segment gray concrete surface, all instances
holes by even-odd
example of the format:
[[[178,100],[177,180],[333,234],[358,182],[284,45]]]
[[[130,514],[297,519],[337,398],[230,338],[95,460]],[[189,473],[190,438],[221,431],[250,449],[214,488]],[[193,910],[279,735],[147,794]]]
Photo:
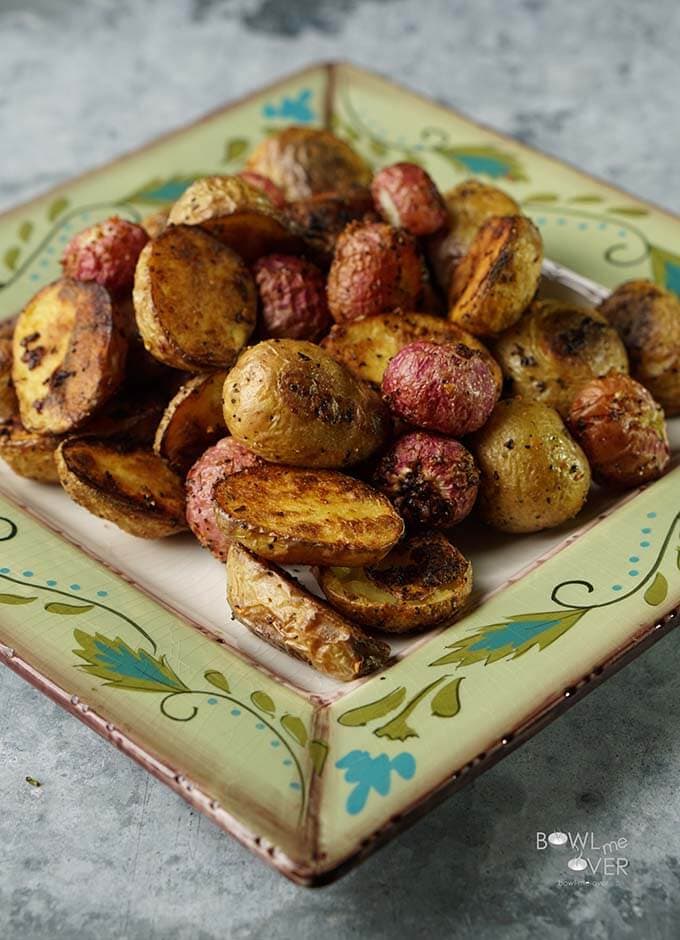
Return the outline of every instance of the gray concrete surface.
[[[0,668],[0,936],[9,940],[56,940],[163,937],[169,940],[428,937],[543,938],[676,937],[680,915],[680,634],[670,636],[564,717],[338,884],[313,893],[297,888],[268,870],[174,795],[7,670]],[[77,4],[63,0],[0,0],[0,206],[8,206],[301,64],[339,56],[365,63],[645,196],[680,211],[680,164],[678,160],[680,8],[675,0],[588,2],[584,0],[488,0],[414,3],[403,0],[185,0],[100,0]],[[627,871],[588,888],[565,884],[563,857],[536,850],[536,831],[592,832],[597,842],[626,838]],[[39,790],[25,783],[26,774],[43,781]]]

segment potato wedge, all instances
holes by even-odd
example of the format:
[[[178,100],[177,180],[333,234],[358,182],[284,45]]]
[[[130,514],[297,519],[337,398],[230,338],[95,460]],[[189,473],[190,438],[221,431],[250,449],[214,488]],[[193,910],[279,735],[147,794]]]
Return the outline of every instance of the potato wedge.
[[[172,535],[186,528],[184,492],[182,481],[151,451],[120,440],[105,440],[84,437],[67,439],[59,447],[55,456],[60,481],[71,498],[95,515],[112,522],[128,533],[143,538],[160,538]]]
[[[342,567],[321,568],[318,573],[318,581],[329,603],[340,612],[355,622],[390,633],[402,633],[428,627],[448,619],[465,603],[472,590],[472,565],[441,533],[412,536],[398,545],[376,565],[356,568]]]
[[[263,192],[237,176],[212,176],[195,181],[176,202],[169,213],[168,224],[198,226],[241,256],[246,262],[251,263],[263,255],[279,252],[292,253],[302,248],[302,240],[292,232],[284,215],[277,210]]]
[[[166,408],[155,435],[153,450],[177,473],[184,476],[191,466],[204,451],[226,434],[222,403],[222,392],[227,372],[216,372],[193,377],[181,387]]]
[[[246,469],[219,481],[213,491],[217,524],[225,534],[265,558],[285,564],[347,565],[352,566],[376,563],[400,540],[404,530],[404,523],[387,498],[364,483],[339,473],[325,470],[309,470],[266,464]]]
[[[308,342],[286,339],[261,342],[245,351],[225,380],[223,401],[225,422],[232,436],[263,459],[292,466],[335,468],[357,464],[369,457],[384,443],[390,428],[389,414],[380,396],[366,384],[357,380],[350,371],[317,346]]]
[[[6,421],[16,414],[18,409],[18,404],[12,380],[12,367],[13,355],[11,338],[0,338],[0,421]]]
[[[59,479],[55,461],[55,452],[63,438],[57,435],[41,434],[28,431],[23,427],[17,416],[0,424],[0,457],[17,475],[43,483],[58,483]]]
[[[367,636],[360,628],[343,620],[332,608],[302,588],[282,571],[258,558],[239,545],[235,544],[230,547],[227,563],[227,598],[235,616],[257,636],[274,646],[296,657],[324,674],[341,681],[350,681],[383,667],[391,654],[387,643]]]
[[[321,345],[331,356],[351,370],[357,377],[380,387],[385,369],[392,358],[406,345],[420,340],[436,343],[461,343],[480,352],[491,367],[499,389],[502,385],[502,373],[499,365],[480,340],[458,326],[445,319],[422,313],[390,313],[334,325]]]
[[[518,320],[536,293],[540,277],[543,253],[540,233],[531,221],[523,215],[492,217],[480,227],[468,252],[453,273],[449,297],[450,306],[449,319],[475,335],[484,336],[494,335],[509,327]]]
[[[133,297],[138,327],[146,348],[154,357],[175,368],[195,372],[229,367],[252,333],[256,320],[256,292],[253,278],[241,258],[214,238],[197,228],[188,226],[171,226],[143,249],[137,265]]]
[[[40,433],[61,433],[79,428],[111,397],[123,380],[127,343],[119,322],[118,313],[108,292],[95,282],[79,282],[69,278],[62,278],[39,291],[21,313],[14,332],[12,374],[22,422],[26,429]]]

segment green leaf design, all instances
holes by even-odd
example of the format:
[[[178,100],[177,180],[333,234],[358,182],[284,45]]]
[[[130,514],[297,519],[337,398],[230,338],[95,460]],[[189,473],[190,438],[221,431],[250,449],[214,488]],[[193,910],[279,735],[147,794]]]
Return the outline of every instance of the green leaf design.
[[[624,206],[622,207],[617,207],[609,208],[607,211],[621,216],[634,218],[647,216],[649,214],[647,209],[641,207],[629,206]]]
[[[537,203],[552,203],[557,201],[559,197],[554,193],[539,192],[531,195],[525,198],[524,202]]]
[[[275,714],[276,708],[273,700],[265,691],[255,691],[250,696],[252,703],[261,710],[271,715]]]
[[[18,235],[22,242],[26,242],[28,241],[32,233],[34,227],[32,221],[27,220],[22,222],[18,230]]]
[[[595,204],[603,202],[603,197],[598,195],[590,194],[584,194],[570,197],[567,202],[581,204]]]
[[[388,152],[388,148],[380,141],[376,138],[370,138],[369,143],[369,147],[372,153],[377,157],[381,157],[385,156]]]
[[[94,605],[72,605],[59,602],[52,602],[45,604],[44,608],[48,613],[63,615],[79,615],[92,610]]]
[[[249,141],[244,138],[230,138],[226,144],[223,162],[231,162],[242,156],[247,150],[249,146]]]
[[[462,677],[450,681],[440,688],[431,701],[431,709],[432,715],[439,717],[447,718],[455,716],[459,712],[461,707],[460,696],[460,687],[463,680]]]
[[[220,671],[214,670],[209,670],[204,673],[205,680],[215,687],[226,693],[230,693],[230,686],[225,676]]]
[[[488,176],[493,179],[503,178],[517,182],[526,182],[528,178],[519,159],[509,152],[493,146],[468,146],[454,147],[441,145],[433,148],[433,152],[437,153],[463,172]]]
[[[35,596],[29,597],[4,593],[0,595],[0,604],[13,605],[22,605],[30,603],[38,599]]]
[[[18,246],[12,246],[4,253],[3,259],[5,266],[11,271],[15,271],[20,255],[20,250]]]
[[[658,571],[650,585],[646,590],[643,596],[645,601],[652,606],[656,606],[662,603],[666,598],[668,591],[668,583],[666,577]]]
[[[382,697],[365,705],[348,710],[339,717],[338,722],[344,726],[357,727],[364,726],[375,719],[383,717],[396,708],[402,703],[406,695],[406,688],[402,686],[393,690]]]
[[[190,176],[180,175],[169,177],[155,177],[149,180],[132,193],[128,195],[124,201],[141,203],[156,206],[167,205],[177,200],[191,184],[197,179],[199,174],[195,174]]]
[[[680,571],[680,545],[676,550],[676,566]]]
[[[372,732],[379,737],[386,737],[392,740],[403,741],[410,737],[418,737],[417,731],[409,725],[407,720],[421,701],[435,688],[449,677],[443,676],[426,686],[410,700],[401,712],[387,723]]]
[[[164,656],[156,657],[141,649],[134,650],[119,637],[110,638],[98,633],[92,635],[76,628],[73,636],[80,647],[72,652],[87,663],[78,667],[89,674],[105,680],[106,685],[128,690],[144,691],[162,693],[190,691],[169,665]]]
[[[299,717],[289,714],[285,714],[281,719],[281,723],[285,730],[303,747],[306,745],[308,736],[306,728],[303,722]]]
[[[55,221],[59,215],[60,215],[69,207],[69,200],[64,197],[58,197],[52,201],[47,210],[47,216],[49,221]]]
[[[318,775],[322,774],[327,756],[328,752],[328,747],[326,743],[320,740],[314,739],[309,742],[308,749],[311,761],[315,771]]]

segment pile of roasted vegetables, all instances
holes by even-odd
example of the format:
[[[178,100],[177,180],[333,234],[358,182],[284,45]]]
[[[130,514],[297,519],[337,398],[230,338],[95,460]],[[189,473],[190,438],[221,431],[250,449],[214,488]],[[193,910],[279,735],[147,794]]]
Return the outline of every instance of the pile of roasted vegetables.
[[[471,566],[452,542],[456,525],[469,515],[509,533],[526,533],[560,525],[582,510],[594,478],[603,486],[631,488],[661,476],[670,461],[664,414],[680,414],[680,300],[650,282],[635,281],[620,286],[596,311],[537,297],[542,261],[541,235],[510,196],[472,179],[442,195],[422,167],[402,162],[372,173],[361,157],[329,131],[291,127],[262,141],[240,175],[199,178],[170,209],[137,224],[115,217],[78,233],[63,253],[63,277],[39,291],[16,318],[3,324],[0,349],[0,455],[17,474],[59,484],[79,505],[137,537],[160,538],[187,529],[228,568],[228,599],[236,616],[259,636],[339,680],[349,680],[382,666],[391,654],[387,642],[374,635],[423,629],[451,618],[466,602],[472,587]],[[311,565],[326,602],[303,589],[280,565]]]

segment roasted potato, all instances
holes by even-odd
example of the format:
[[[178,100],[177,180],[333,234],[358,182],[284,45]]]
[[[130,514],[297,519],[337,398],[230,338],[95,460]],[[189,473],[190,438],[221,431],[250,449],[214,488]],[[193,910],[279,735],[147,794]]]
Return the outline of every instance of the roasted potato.
[[[356,568],[336,567],[319,569],[318,580],[324,594],[331,605],[354,622],[390,633],[402,633],[428,627],[450,618],[466,601],[472,590],[472,566],[456,548],[440,533],[412,536],[399,543],[387,556],[375,565]]]
[[[174,224],[143,249],[137,266],[133,296],[138,327],[146,348],[154,357],[174,368],[200,372],[229,367],[252,333],[256,322],[256,291],[252,276],[240,257],[210,235],[195,227]]]
[[[288,255],[265,255],[257,261],[253,269],[259,297],[262,331],[266,337],[317,341],[329,330],[332,322],[327,303],[325,277],[319,268],[308,260]]]
[[[227,373],[223,371],[194,376],[183,384],[167,406],[155,434],[153,449],[176,473],[183,476],[202,453],[210,446],[218,441],[226,432],[222,406],[222,391]]]
[[[40,433],[61,433],[73,430],[84,424],[115,392],[123,380],[127,342],[120,327],[117,309],[107,290],[93,281],[86,283],[63,277],[39,291],[22,311],[14,331],[12,375],[22,422],[26,429]]]
[[[16,416],[0,423],[0,457],[17,475],[43,483],[58,483],[59,479],[55,461],[55,452],[63,438],[57,435],[43,434],[27,431]]]
[[[555,408],[564,418],[579,387],[587,380],[614,372],[628,372],[628,360],[624,346],[616,331],[601,314],[592,309],[573,306],[554,300],[541,300],[533,302],[525,316],[501,335],[494,345],[494,352],[508,380],[510,394],[542,402]]]
[[[148,232],[141,226],[115,216],[77,233],[66,246],[61,259],[64,276],[83,281],[95,281],[113,293],[129,290],[132,286],[138,257],[149,238]]]
[[[11,338],[0,338],[0,422],[8,420],[17,413],[18,404],[12,380],[12,367],[13,355]]]
[[[418,340],[402,348],[390,361],[383,376],[382,389],[384,399],[394,414],[409,424],[453,436],[461,436],[476,430],[483,425],[491,413],[499,397],[496,380],[485,356],[461,343],[443,345]]]
[[[511,216],[520,214],[520,207],[512,198],[500,189],[475,179],[467,179],[444,194],[444,201],[448,214],[448,225],[428,240],[427,249],[428,259],[441,289],[448,293],[454,269],[467,252],[482,224],[494,216]]]
[[[342,322],[401,309],[415,309],[423,289],[425,270],[414,239],[408,233],[383,223],[351,223],[339,236],[327,283],[328,306],[335,322]]]
[[[492,371],[500,395],[503,379],[500,367],[481,341],[449,321],[429,314],[397,312],[335,324],[321,345],[331,356],[351,370],[359,378],[378,386],[382,383],[384,372],[391,359],[405,346],[417,341],[425,341],[433,343],[462,343],[472,349],[480,352]]]
[[[245,170],[237,174],[239,178],[243,180],[251,186],[264,194],[276,209],[284,209],[287,203],[283,191],[271,180],[261,174],[251,171]]]
[[[317,264],[325,268],[330,266],[339,236],[349,223],[356,221],[379,222],[379,217],[375,212],[370,190],[365,187],[354,187],[347,191],[340,193],[334,191],[321,193],[289,203],[284,211],[293,231],[302,238],[306,250]]]
[[[218,481],[231,474],[263,462],[231,437],[225,437],[202,454],[190,469],[186,481],[186,515],[187,523],[199,542],[221,561],[226,561],[231,541],[218,526],[216,521],[213,500],[213,490]]]
[[[449,438],[420,431],[408,433],[391,445],[376,464],[372,479],[372,484],[389,498],[408,525],[446,530],[462,521],[471,511],[477,497],[479,474],[473,458],[463,445]]]
[[[429,174],[421,167],[414,163],[400,162],[383,168],[376,173],[371,184],[371,190],[376,207],[385,220],[392,225],[402,228],[416,236],[430,235],[443,227],[448,220],[448,212],[441,195]]]
[[[186,528],[183,482],[152,452],[121,440],[99,440],[95,438],[82,437],[68,439],[60,444],[56,452],[56,464],[60,482],[70,497],[93,514],[111,522],[130,534],[144,538],[160,538],[172,535]]]
[[[295,251],[301,246],[301,242],[290,230],[284,215],[274,207],[262,190],[252,186],[242,178],[235,176],[213,176],[200,179],[191,184],[169,211],[168,226],[183,225],[198,226],[235,252],[249,264],[264,254]]]
[[[227,564],[227,598],[236,617],[256,635],[271,645],[296,657],[324,674],[341,681],[350,681],[385,666],[390,654],[389,646],[380,640],[369,637],[359,627],[347,622],[326,604],[302,588],[282,571],[256,557],[235,543],[230,549]]]
[[[471,438],[470,445],[481,474],[478,505],[483,520],[503,531],[515,533],[529,533],[556,526],[570,519],[580,511],[587,497],[590,484],[590,469],[584,453],[567,431],[558,413],[547,405],[516,398],[499,401],[487,424]]]
[[[449,319],[475,335],[486,336],[498,334],[509,327],[518,320],[536,293],[540,277],[543,256],[542,241],[539,231],[529,219],[523,215],[492,217],[482,225],[472,243],[468,252],[454,270],[449,295]]]
[[[292,340],[268,340],[246,350],[228,375],[224,387],[224,418],[230,433],[241,443],[266,460],[303,467],[345,467],[361,462],[378,449],[386,439],[390,424],[387,410],[379,395],[321,349],[310,343]]]
[[[668,417],[680,414],[680,297],[644,279],[625,283],[618,288],[600,305],[599,310],[618,331],[628,352],[631,375],[648,389],[663,408]]]
[[[585,452],[597,481],[619,487],[632,487],[653,481],[663,474],[670,462],[670,451],[663,411],[645,387],[627,375],[611,374],[605,377],[593,379],[582,387],[572,402],[567,421],[568,426]]]
[[[150,238],[155,238],[165,230],[168,220],[169,210],[161,209],[150,214],[143,218],[140,224]]]
[[[215,512],[219,527],[229,538],[238,541],[262,557],[285,564],[357,565],[374,563],[384,557],[403,535],[404,524],[387,498],[362,482],[333,471],[303,469],[263,464],[229,476],[217,483],[214,489]]]
[[[328,130],[314,128],[290,126],[264,139],[256,148],[247,160],[247,169],[265,176],[279,187],[289,201],[305,198],[314,194],[331,190],[342,191],[356,185],[367,185],[371,175],[369,166],[349,145]]]

